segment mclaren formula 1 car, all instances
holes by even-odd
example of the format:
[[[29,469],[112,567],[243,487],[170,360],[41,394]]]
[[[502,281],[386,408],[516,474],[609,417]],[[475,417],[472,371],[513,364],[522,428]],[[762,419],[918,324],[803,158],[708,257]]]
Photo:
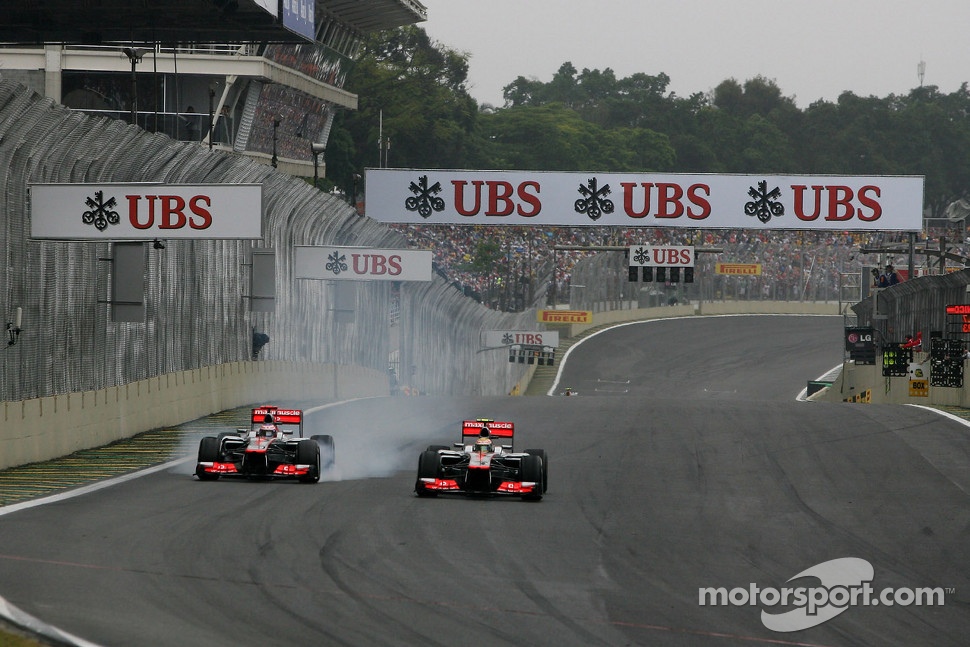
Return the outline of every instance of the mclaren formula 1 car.
[[[319,480],[322,469],[332,466],[334,461],[334,443],[331,435],[316,435],[305,438],[303,432],[303,411],[298,409],[287,409],[268,405],[252,409],[249,428],[237,429],[236,433],[227,432],[214,436],[203,437],[200,442],[195,474],[201,481],[215,480],[222,476],[233,476],[295,479],[303,483],[313,483]]]
[[[485,419],[462,421],[461,441],[454,443],[454,447],[431,445],[420,455],[415,490],[419,497],[433,497],[444,492],[471,495],[499,495],[518,496],[525,500],[540,500],[546,491],[548,474],[548,457],[543,449],[530,449],[517,453],[513,447],[514,423]]]

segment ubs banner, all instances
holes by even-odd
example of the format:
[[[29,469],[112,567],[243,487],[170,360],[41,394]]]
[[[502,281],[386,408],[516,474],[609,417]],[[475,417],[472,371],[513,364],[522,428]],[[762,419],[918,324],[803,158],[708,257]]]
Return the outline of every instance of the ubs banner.
[[[381,222],[419,224],[526,225],[561,226],[602,225],[698,228],[902,231],[921,231],[924,183],[923,176],[809,176],[497,171],[469,171],[401,169],[367,169],[366,174],[366,215]]]
[[[410,281],[432,281],[432,250],[377,249],[358,247],[296,246],[295,253],[294,277],[298,279]]]
[[[483,332],[483,345],[488,348],[492,348],[515,345],[558,347],[559,343],[559,331],[531,331],[509,330],[492,330]]]
[[[39,239],[98,240],[204,239],[257,239],[262,237],[262,186],[258,184],[166,185],[147,183],[127,184],[30,184],[31,237]]]

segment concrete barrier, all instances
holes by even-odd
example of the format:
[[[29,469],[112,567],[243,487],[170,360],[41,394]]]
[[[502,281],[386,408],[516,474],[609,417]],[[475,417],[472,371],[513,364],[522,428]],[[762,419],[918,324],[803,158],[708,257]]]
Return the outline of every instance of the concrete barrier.
[[[723,302],[706,302],[698,303],[698,314],[708,315],[751,314],[836,315],[840,314],[838,302],[811,302],[793,301],[789,302],[773,301],[725,301]]]
[[[708,316],[740,314],[786,314],[839,315],[839,303],[815,302],[743,301],[727,301],[725,302],[701,302],[659,307],[615,310],[594,313],[591,324],[569,324],[557,326],[549,326],[550,329],[560,330],[565,337],[572,337],[592,328],[609,324],[663,318],[702,315]]]
[[[343,365],[261,361],[230,363],[159,376],[128,384],[95,391],[72,393],[30,400],[0,403],[0,469],[61,457],[79,450],[101,446],[151,430],[179,424],[225,410],[249,404],[270,403],[275,400],[332,400],[388,394],[387,374],[383,371]]]
[[[101,390],[66,394],[30,400],[0,403],[0,469],[57,458],[79,450],[101,446],[151,430],[179,424],[231,408],[276,400],[333,400],[389,394],[386,371],[344,365],[259,361],[229,363],[164,375]],[[738,301],[685,304],[661,307],[595,312],[592,324],[573,324],[555,327],[567,337],[575,336],[591,328],[608,324],[679,316],[741,314],[838,314],[838,304],[764,301]],[[513,389],[512,393],[524,393],[535,371],[534,367]],[[824,392],[833,393],[835,384]]]

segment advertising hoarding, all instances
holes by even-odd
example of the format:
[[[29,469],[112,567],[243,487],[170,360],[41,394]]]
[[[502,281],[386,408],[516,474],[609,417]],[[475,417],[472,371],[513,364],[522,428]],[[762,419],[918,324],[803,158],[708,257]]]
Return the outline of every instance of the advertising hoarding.
[[[483,345],[488,348],[517,345],[552,347],[559,347],[559,331],[495,330],[483,332]]]
[[[30,237],[36,239],[91,240],[212,239],[257,239],[262,237],[262,184],[189,184],[169,185],[149,183],[113,184],[29,184],[31,224]]]
[[[663,246],[636,245],[628,247],[627,253],[629,267],[693,267],[695,262],[695,251],[693,246]]]
[[[923,176],[804,176],[712,174],[678,174],[387,169],[366,170],[366,210],[369,217],[382,222],[409,224],[436,224],[577,226],[674,227],[698,229],[795,229],[806,230],[921,231],[922,225],[924,181]]]
[[[313,246],[296,246],[294,278],[302,279],[389,281],[432,281],[432,251],[426,250],[378,249],[359,247]]]

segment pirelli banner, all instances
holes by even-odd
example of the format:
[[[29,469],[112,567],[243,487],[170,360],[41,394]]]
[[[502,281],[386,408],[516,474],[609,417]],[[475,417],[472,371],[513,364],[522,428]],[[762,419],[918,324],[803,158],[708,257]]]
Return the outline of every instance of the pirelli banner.
[[[366,170],[366,215],[381,222],[415,224],[523,225],[566,226],[598,225],[732,229],[791,229],[804,230],[921,231],[925,179],[921,176],[821,176],[622,173],[389,169]]]
[[[537,310],[537,321],[541,323],[546,323],[587,324],[592,323],[592,311],[549,310]]]
[[[759,263],[732,263],[718,262],[715,266],[715,273],[722,275],[735,275],[758,276],[762,275],[762,265]]]

